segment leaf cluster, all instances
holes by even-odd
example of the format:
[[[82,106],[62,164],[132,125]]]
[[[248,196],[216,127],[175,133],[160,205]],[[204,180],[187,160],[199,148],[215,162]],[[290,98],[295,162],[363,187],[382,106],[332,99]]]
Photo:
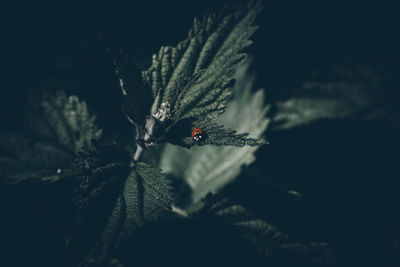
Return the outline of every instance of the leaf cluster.
[[[143,81],[138,81],[137,73],[131,77],[136,77],[136,83],[145,83],[141,86],[129,87],[129,81],[124,79],[122,66],[127,64],[119,63],[119,57],[114,59],[117,74],[121,87],[123,101],[131,104],[122,106],[127,119],[137,128],[137,142],[143,149],[158,143],[167,142],[187,147],[195,145],[226,145],[239,146],[248,145],[253,146],[265,144],[266,140],[251,138],[247,138],[247,134],[237,134],[234,130],[226,129],[214,121],[219,115],[226,111],[228,99],[231,97],[234,84],[233,75],[246,58],[244,49],[252,43],[249,39],[257,29],[253,24],[256,16],[261,10],[261,3],[252,1],[233,10],[227,8],[218,14],[210,13],[201,20],[195,19],[187,38],[174,47],[170,46],[161,47],[158,54],[154,54],[151,67],[142,72]],[[206,135],[205,142],[194,142],[191,138],[192,128],[203,128]],[[143,109],[148,111],[146,118],[142,115]],[[147,91],[151,87],[151,94]],[[149,102],[153,103],[149,109]]]
[[[95,117],[89,113],[86,103],[75,96],[68,96],[61,91],[51,94],[46,94],[34,99],[25,119],[29,135],[0,132],[6,142],[0,141],[0,165],[1,185],[24,185],[35,182],[48,193],[49,211],[45,216],[60,230],[67,257],[68,264],[72,266],[98,266],[119,265],[117,258],[121,245],[135,238],[145,226],[183,217],[190,222],[212,217],[233,229],[239,240],[247,240],[268,260],[277,256],[276,251],[287,250],[301,250],[306,246],[322,248],[325,244],[302,244],[289,242],[288,236],[264,220],[251,215],[246,208],[220,196],[203,199],[209,193],[217,193],[236,178],[242,167],[251,163],[255,158],[254,154],[258,147],[268,143],[262,136],[270,122],[266,117],[269,107],[265,106],[263,90],[252,93],[254,77],[248,73],[249,64],[244,65],[247,56],[245,50],[251,43],[250,39],[258,27],[253,24],[262,7],[261,2],[249,1],[233,9],[227,8],[217,14],[209,13],[200,20],[195,19],[186,39],[173,46],[164,46],[152,57],[152,66],[140,73],[120,51],[112,51],[113,63],[121,91],[121,105],[123,113],[136,130],[136,152],[133,156],[126,147],[121,147],[116,140],[106,140],[102,138],[102,130],[95,125]],[[169,175],[177,177],[192,190],[184,211],[176,206],[174,183],[159,169],[140,160],[143,151],[155,145],[169,143],[163,149],[159,166]],[[194,140],[191,135],[193,128],[201,128],[204,136],[201,142]]]

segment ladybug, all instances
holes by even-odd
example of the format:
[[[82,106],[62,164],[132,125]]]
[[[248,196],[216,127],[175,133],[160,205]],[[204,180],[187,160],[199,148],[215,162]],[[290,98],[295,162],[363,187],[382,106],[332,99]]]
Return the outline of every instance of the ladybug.
[[[204,137],[203,134],[204,136],[202,129],[198,128],[194,128],[192,131],[191,136],[192,136],[192,140],[196,142],[200,142],[203,138]]]

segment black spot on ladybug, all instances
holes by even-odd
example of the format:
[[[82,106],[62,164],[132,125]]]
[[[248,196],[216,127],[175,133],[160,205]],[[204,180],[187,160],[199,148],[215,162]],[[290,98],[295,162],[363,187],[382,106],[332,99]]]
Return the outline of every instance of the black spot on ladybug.
[[[199,128],[195,128],[192,130],[191,137],[192,135],[192,140],[195,142],[200,142],[204,140],[205,140],[206,136],[206,135],[203,131],[203,130]]]

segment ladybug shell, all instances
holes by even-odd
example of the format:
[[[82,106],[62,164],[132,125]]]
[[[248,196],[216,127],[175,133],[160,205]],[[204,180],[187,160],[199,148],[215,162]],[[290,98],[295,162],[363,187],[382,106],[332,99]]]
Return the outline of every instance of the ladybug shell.
[[[203,133],[203,131],[199,128],[194,128],[192,131],[191,135],[193,139],[196,135],[202,135]]]

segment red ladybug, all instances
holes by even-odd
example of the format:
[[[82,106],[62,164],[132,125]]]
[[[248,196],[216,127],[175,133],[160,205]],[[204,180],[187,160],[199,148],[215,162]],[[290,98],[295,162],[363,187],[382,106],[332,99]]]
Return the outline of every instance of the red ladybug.
[[[198,128],[194,128],[192,131],[192,140],[195,140],[193,141],[198,142],[202,140],[203,138],[203,133],[202,129]]]

